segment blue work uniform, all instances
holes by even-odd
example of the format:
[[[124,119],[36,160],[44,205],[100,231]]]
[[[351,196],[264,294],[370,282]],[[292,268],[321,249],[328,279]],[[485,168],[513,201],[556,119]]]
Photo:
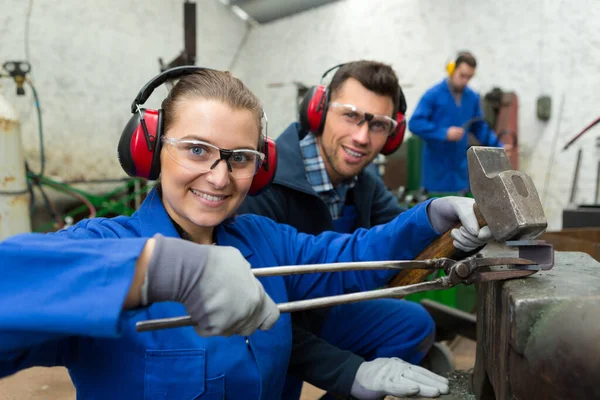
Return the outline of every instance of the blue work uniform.
[[[291,326],[289,314],[283,314],[270,331],[259,331],[248,337],[199,337],[191,327],[137,333],[134,323],[144,320],[186,315],[184,305],[173,302],[163,302],[135,310],[123,311],[122,306],[134,275],[136,261],[149,238],[158,233],[168,237],[179,237],[156,190],[152,190],[136,213],[132,217],[98,218],[83,221],[70,228],[52,234],[24,234],[11,237],[0,243],[0,378],[32,366],[67,366],[79,399],[244,399],[280,399],[291,348]],[[216,227],[216,238],[219,245],[236,247],[253,267],[315,263],[393,259],[411,259],[439,235],[430,225],[426,210],[427,204],[422,204],[386,225],[345,235],[330,232],[315,236],[299,233],[290,226],[279,225],[267,218],[244,215]],[[353,271],[342,273],[312,274],[259,278],[266,291],[276,303],[371,289],[383,284],[393,275],[392,271]]]
[[[424,140],[421,162],[421,186],[430,192],[467,192],[470,188],[469,182],[466,152],[468,148],[468,133],[472,132],[483,146],[503,147],[496,135],[481,118],[483,117],[479,95],[467,86],[464,90],[459,105],[455,100],[451,92],[447,79],[445,79],[425,92],[409,121],[409,130]],[[447,129],[452,126],[466,128],[465,133],[460,141],[447,141]]]
[[[434,322],[425,309],[417,303],[398,299],[381,299],[297,313],[293,316],[294,332],[290,372],[285,389],[285,399],[299,399],[303,380],[335,394],[349,395],[357,371],[362,363],[379,357],[397,357],[417,365],[426,354],[433,342],[435,331]],[[350,232],[387,223],[406,210],[400,207],[397,200],[371,168],[366,168],[357,175],[353,187],[345,192],[345,202],[340,217],[333,219],[329,204],[315,190],[314,175],[323,175],[311,167],[312,180],[308,177],[305,154],[314,157],[314,153],[302,149],[300,124],[292,123],[276,140],[278,152],[278,164],[273,183],[258,196],[247,197],[238,212],[256,214],[266,216],[280,223],[288,224],[305,233],[316,234],[327,231]],[[310,163],[318,164],[313,158]]]

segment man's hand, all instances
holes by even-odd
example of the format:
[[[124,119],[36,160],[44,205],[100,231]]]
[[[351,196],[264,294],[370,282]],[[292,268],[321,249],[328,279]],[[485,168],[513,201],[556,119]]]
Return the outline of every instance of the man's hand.
[[[464,135],[465,132],[463,128],[454,126],[452,126],[448,128],[447,133],[447,140],[452,141],[460,141]]]
[[[453,244],[455,248],[468,252],[483,246],[493,237],[489,227],[480,228],[473,208],[475,201],[471,198],[451,196],[434,199],[429,205],[427,210],[430,222],[432,226],[437,232],[442,234],[449,230],[459,222],[463,225],[458,229],[453,229],[451,235],[454,239]]]
[[[449,390],[447,379],[423,368],[408,363],[398,358],[379,358],[372,361],[362,363],[357,372],[351,391],[352,396],[361,400],[369,400],[382,399],[388,395],[403,397],[417,395],[424,397],[437,397],[441,394],[447,394]]]
[[[257,329],[268,330],[276,323],[280,314],[276,305],[270,297],[266,294],[262,285],[252,274],[250,265],[235,247],[200,245],[188,241],[156,235],[154,239],[155,243],[152,256],[148,263],[145,282],[142,288],[142,305],[165,301],[174,301],[183,303],[195,324],[195,331],[202,336],[230,336],[236,334],[244,336],[250,335]]]

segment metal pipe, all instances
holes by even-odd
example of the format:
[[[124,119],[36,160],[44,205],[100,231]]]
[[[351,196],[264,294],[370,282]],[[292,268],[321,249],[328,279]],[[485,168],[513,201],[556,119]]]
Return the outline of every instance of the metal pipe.
[[[447,276],[436,280],[424,282],[412,285],[362,292],[304,300],[278,304],[277,306],[281,313],[288,313],[357,302],[376,299],[387,298],[397,298],[420,292],[431,290],[442,289],[453,286]],[[168,318],[140,321],[136,323],[136,331],[141,332],[163,329],[193,326],[194,324],[190,316]]]
[[[255,277],[259,277],[280,276],[285,275],[332,272],[340,272],[354,270],[370,270],[393,269],[403,270],[406,269],[437,269],[447,263],[455,263],[451,260],[442,258],[437,259],[417,260],[379,261],[371,262],[345,262],[335,263],[283,266],[251,269]]]

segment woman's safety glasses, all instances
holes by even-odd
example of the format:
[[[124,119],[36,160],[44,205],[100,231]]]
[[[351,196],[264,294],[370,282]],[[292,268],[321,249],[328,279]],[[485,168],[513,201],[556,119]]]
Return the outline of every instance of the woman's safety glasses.
[[[232,177],[237,178],[246,178],[254,176],[263,162],[265,155],[257,151],[249,149],[223,149],[203,141],[192,139],[183,139],[163,137],[163,141],[168,144],[166,150],[169,156],[176,162],[183,167],[191,171],[199,173],[205,173],[215,168],[221,161],[225,162]]]
[[[372,134],[383,135],[391,135],[397,127],[398,122],[388,116],[368,113],[360,110],[356,107],[350,104],[344,104],[333,102],[329,106],[329,110],[335,114],[340,120],[345,122],[350,126],[360,126],[365,122],[368,124],[369,130]]]

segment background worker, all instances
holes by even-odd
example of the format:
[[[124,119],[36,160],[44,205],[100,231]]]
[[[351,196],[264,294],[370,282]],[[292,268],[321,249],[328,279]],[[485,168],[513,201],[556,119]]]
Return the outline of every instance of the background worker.
[[[467,86],[476,71],[477,63],[475,58],[470,52],[460,52],[454,61],[447,65],[447,77],[426,91],[418,103],[408,125],[411,132],[423,140],[421,164],[421,187],[430,193],[461,193],[466,194],[469,190],[469,184],[466,152],[468,148],[468,133],[474,134],[482,146],[503,147],[497,136],[483,119],[479,95]]]

